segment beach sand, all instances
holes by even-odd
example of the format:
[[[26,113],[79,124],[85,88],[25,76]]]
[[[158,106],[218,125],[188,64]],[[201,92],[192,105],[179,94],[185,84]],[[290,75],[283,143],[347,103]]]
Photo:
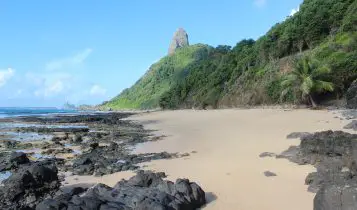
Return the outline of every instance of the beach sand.
[[[271,152],[279,154],[292,145],[298,145],[300,141],[285,138],[292,132],[316,132],[330,129],[339,131],[347,122],[334,117],[332,112],[325,111],[266,109],[258,109],[236,110],[212,110],[206,111],[188,110],[155,112],[135,115],[129,119],[143,123],[147,129],[154,129],[156,135],[166,135],[165,140],[138,145],[134,152],[138,153],[167,151],[171,152],[190,153],[190,156],[178,159],[153,161],[145,164],[147,169],[164,172],[168,175],[168,179],[173,181],[177,178],[187,178],[198,183],[206,192],[209,203],[204,209],[271,210],[312,210],[314,194],[307,192],[307,187],[304,183],[305,178],[309,172],[315,171],[312,166],[299,166],[284,159],[277,159],[269,157],[260,159],[259,155],[264,152]],[[133,172],[124,172],[98,178],[92,177],[80,177],[74,181],[72,176],[67,179],[67,183],[90,182],[101,182],[112,186],[122,178],[129,178]],[[263,171],[270,171],[276,173],[277,177],[266,177]]]

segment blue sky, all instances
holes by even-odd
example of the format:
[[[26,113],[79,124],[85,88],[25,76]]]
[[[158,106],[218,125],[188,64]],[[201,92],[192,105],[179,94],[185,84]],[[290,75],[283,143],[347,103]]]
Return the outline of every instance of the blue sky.
[[[91,0],[63,0],[59,1],[37,0],[30,1],[16,0],[3,0],[0,4],[0,44],[0,106],[60,106],[67,101],[77,104],[96,104],[114,97],[125,88],[129,87],[145,73],[150,65],[166,55],[172,37],[177,28],[182,27],[188,32],[190,43],[203,43],[215,46],[221,44],[234,45],[243,38],[257,38],[265,33],[274,24],[283,20],[299,7],[303,0],[193,0],[105,0],[101,1]]]

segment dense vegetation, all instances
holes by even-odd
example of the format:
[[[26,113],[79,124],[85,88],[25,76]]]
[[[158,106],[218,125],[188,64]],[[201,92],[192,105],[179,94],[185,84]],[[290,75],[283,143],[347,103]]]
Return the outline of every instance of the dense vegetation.
[[[295,63],[304,57],[308,57],[327,67],[331,70],[319,76],[318,80],[335,83],[332,94],[322,91],[311,92],[312,96],[319,101],[328,98],[341,98],[353,80],[357,79],[357,0],[305,0],[300,7],[300,11],[283,22],[275,25],[268,33],[255,41],[250,39],[241,41],[234,48],[224,45],[213,48],[203,45],[190,46],[177,51],[174,55],[166,57],[152,66],[148,72],[131,88],[125,91],[104,106],[115,108],[151,108],[158,107],[176,109],[174,108],[209,107],[215,108],[224,107],[232,107],[242,105],[275,104],[280,103],[305,103],[306,99],[298,88],[290,88],[287,92],[283,82],[294,69]]]
[[[289,74],[284,77],[286,78],[282,81],[281,85],[283,89],[281,96],[284,97],[292,88],[301,93],[302,99],[306,99],[310,102],[313,107],[317,106],[312,94],[315,93],[332,92],[334,89],[334,83],[322,80],[323,77],[328,74],[331,73],[331,69],[326,65],[324,65],[315,60],[312,60],[306,56],[295,61],[295,65],[293,69]]]
[[[175,54],[163,58],[158,62],[152,65],[146,74],[129,89],[124,90],[120,95],[108,102],[104,103],[105,106],[116,109],[131,108],[143,108],[141,109],[158,107],[161,95],[168,91],[175,82],[182,79],[181,77],[185,74],[189,65],[200,60],[204,60],[213,48],[206,45],[198,44],[185,48],[178,49]]]

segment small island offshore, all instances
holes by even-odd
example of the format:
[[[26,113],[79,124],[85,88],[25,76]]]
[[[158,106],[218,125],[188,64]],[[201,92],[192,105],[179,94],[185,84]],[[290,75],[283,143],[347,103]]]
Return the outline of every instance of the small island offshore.
[[[66,102],[62,108],[0,108],[0,209],[50,210],[135,210],[191,210],[195,209],[282,210],[350,210],[357,208],[357,0],[304,0],[299,8],[281,22],[276,24],[264,35],[257,39],[244,39],[232,47],[227,45],[212,46],[193,42],[185,28],[178,28],[165,51],[165,56],[150,66],[146,73],[131,86],[109,100],[97,105],[76,105]],[[79,58],[65,62],[72,64],[78,62]],[[106,91],[96,86],[97,93]]]

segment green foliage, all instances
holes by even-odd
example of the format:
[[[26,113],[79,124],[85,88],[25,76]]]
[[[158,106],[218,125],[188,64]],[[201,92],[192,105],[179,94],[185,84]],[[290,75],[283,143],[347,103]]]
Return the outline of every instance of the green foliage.
[[[308,57],[303,57],[297,61],[295,65],[294,70],[287,75],[285,77],[281,84],[283,88],[282,94],[283,98],[292,88],[295,89],[297,88],[301,94],[303,98],[309,97],[310,100],[313,106],[315,106],[315,103],[312,98],[312,94],[317,93],[321,93],[327,91],[332,92],[334,89],[334,84],[331,82],[325,81],[320,78],[330,73],[331,69],[327,66],[322,64],[315,60],[312,60]]]
[[[345,32],[357,31],[357,1],[353,1],[353,2],[349,7],[343,20],[342,30]]]
[[[208,46],[199,44],[178,49],[175,54],[164,57],[158,62],[152,65],[146,74],[129,89],[124,90],[122,93],[104,105],[105,107],[109,107],[115,109],[146,109],[158,107],[159,103],[159,99],[182,74],[189,65],[203,59],[209,55],[212,49]]]
[[[305,98],[313,93],[320,95],[332,90],[332,85],[326,81],[333,81],[334,85],[333,93],[341,97],[353,80],[357,78],[357,0],[304,0],[299,12],[274,26],[263,36],[255,41],[251,39],[243,40],[233,47],[222,45],[215,48],[204,45],[196,45],[180,49],[175,54],[165,57],[150,67],[149,71],[132,87],[110,101],[103,106],[116,109],[123,108],[154,108],[158,107],[170,109],[198,107],[202,108],[209,107],[216,108],[243,105],[273,104],[282,103],[301,103]],[[300,60],[295,67],[294,60],[300,57],[310,57],[308,61]]]

